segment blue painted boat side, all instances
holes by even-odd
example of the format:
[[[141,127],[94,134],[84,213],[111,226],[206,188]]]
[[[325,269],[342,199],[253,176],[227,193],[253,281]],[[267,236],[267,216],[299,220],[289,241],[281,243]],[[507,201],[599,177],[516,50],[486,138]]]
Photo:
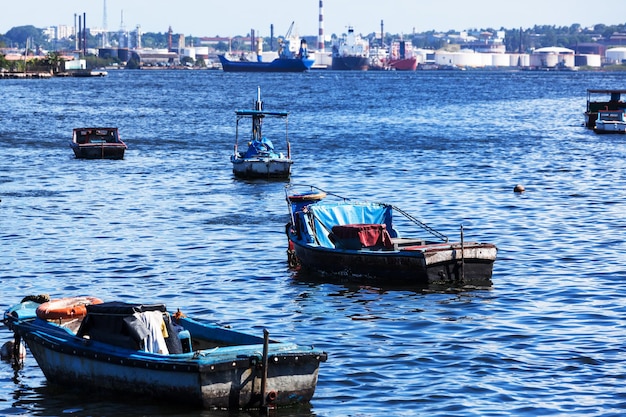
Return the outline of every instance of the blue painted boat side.
[[[50,382],[72,388],[106,390],[128,395],[142,395],[210,408],[255,408],[261,405],[260,390],[263,367],[264,338],[183,317],[175,321],[199,341],[207,347],[187,353],[175,354],[154,353],[122,347],[80,336],[64,324],[37,318],[35,313],[39,303],[26,301],[8,309],[4,315],[7,326],[25,341],[45,376]],[[274,405],[281,406],[310,401],[315,391],[320,363],[326,360],[327,354],[315,348],[270,340],[267,346],[269,365],[267,369],[266,392],[275,394]]]
[[[302,58],[277,58],[270,62],[235,61],[231,61],[222,55],[218,55],[224,72],[304,72],[310,70],[314,63],[314,59]]]

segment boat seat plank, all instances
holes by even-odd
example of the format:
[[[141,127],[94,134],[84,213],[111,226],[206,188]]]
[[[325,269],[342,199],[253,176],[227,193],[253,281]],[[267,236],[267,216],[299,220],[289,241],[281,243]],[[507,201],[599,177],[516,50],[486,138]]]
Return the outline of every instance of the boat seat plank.
[[[423,239],[403,238],[391,238],[391,241],[395,250],[401,250],[401,248],[412,246],[422,246],[426,244],[426,243]]]

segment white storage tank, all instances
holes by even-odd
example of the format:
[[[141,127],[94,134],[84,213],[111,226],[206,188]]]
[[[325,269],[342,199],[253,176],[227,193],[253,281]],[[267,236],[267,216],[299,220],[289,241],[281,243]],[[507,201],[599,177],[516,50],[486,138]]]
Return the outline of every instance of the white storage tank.
[[[196,59],[196,52],[195,48],[184,48],[183,51],[183,56],[188,57],[194,60]]]
[[[470,67],[477,67],[481,66],[481,60],[480,56],[472,51],[455,52],[441,51],[437,51],[435,54],[435,63],[440,66],[447,66]]]
[[[417,57],[419,62],[423,63],[430,60],[434,60],[434,56],[435,54],[433,50],[427,49],[415,48],[414,52]]]
[[[526,54],[521,54],[517,53],[519,54],[510,54],[509,56],[510,62],[510,66],[515,67],[529,67],[530,65],[530,55]]]
[[[202,46],[200,47],[195,47],[195,53],[197,58],[195,59],[200,58],[207,59],[209,55],[209,48],[207,47]]]
[[[608,64],[622,64],[622,62],[626,60],[626,48],[622,47],[618,47],[612,48],[606,50],[605,56]]]
[[[596,54],[580,54],[575,56],[575,65],[578,67],[582,66],[597,67],[601,67],[602,61],[600,55]]]
[[[574,57],[574,51],[568,48],[554,47],[546,47],[544,48],[540,48],[534,51],[531,55],[531,60],[530,64],[532,67],[543,68],[554,68],[558,66],[568,68],[572,68],[575,66]]]
[[[477,67],[481,65],[480,55],[472,51],[464,50],[454,54],[454,64],[460,67]]]
[[[491,65],[495,67],[509,67],[510,65],[511,60],[509,54],[490,54],[491,56]]]

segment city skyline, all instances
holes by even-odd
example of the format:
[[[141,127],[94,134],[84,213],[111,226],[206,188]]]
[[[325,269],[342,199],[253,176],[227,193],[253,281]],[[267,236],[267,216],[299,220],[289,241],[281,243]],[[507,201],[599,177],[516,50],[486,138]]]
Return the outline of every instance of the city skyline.
[[[253,28],[258,36],[269,36],[272,24],[275,36],[284,35],[294,21],[293,31],[302,36],[317,35],[319,30],[319,0],[301,0],[295,9],[292,3],[273,0],[242,0],[232,4],[213,1],[183,0],[174,3],[163,0],[143,1],[106,0],[106,16],[104,0],[66,0],[62,2],[31,0],[27,12],[13,7],[0,13],[0,33],[5,33],[13,27],[31,25],[40,28],[63,25],[74,26],[75,15],[86,15],[87,27],[103,28],[106,22],[107,31],[114,32],[123,28],[133,30],[139,25],[143,32],[165,33],[170,26],[174,32],[197,37],[229,36],[246,35]],[[385,32],[400,33],[478,29],[488,28],[497,29],[529,28],[536,25],[565,26],[576,24],[586,27],[598,24],[612,25],[624,23],[616,13],[608,15],[603,8],[590,7],[588,2],[580,0],[527,0],[518,7],[513,3],[507,3],[506,10],[501,6],[502,2],[493,0],[477,0],[470,2],[459,0],[446,0],[445,9],[430,2],[411,0],[389,0],[383,3],[371,0],[352,1],[346,0],[323,0],[323,13],[322,24],[325,36],[344,33],[349,25],[358,33],[380,32],[383,21]]]

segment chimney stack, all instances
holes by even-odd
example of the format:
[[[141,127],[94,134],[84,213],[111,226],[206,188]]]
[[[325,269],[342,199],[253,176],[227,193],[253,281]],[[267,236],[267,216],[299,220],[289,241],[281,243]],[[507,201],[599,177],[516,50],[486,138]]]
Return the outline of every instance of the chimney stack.
[[[318,51],[320,52],[324,52],[324,38],[323,17],[323,0],[319,0],[319,21],[318,42]]]

